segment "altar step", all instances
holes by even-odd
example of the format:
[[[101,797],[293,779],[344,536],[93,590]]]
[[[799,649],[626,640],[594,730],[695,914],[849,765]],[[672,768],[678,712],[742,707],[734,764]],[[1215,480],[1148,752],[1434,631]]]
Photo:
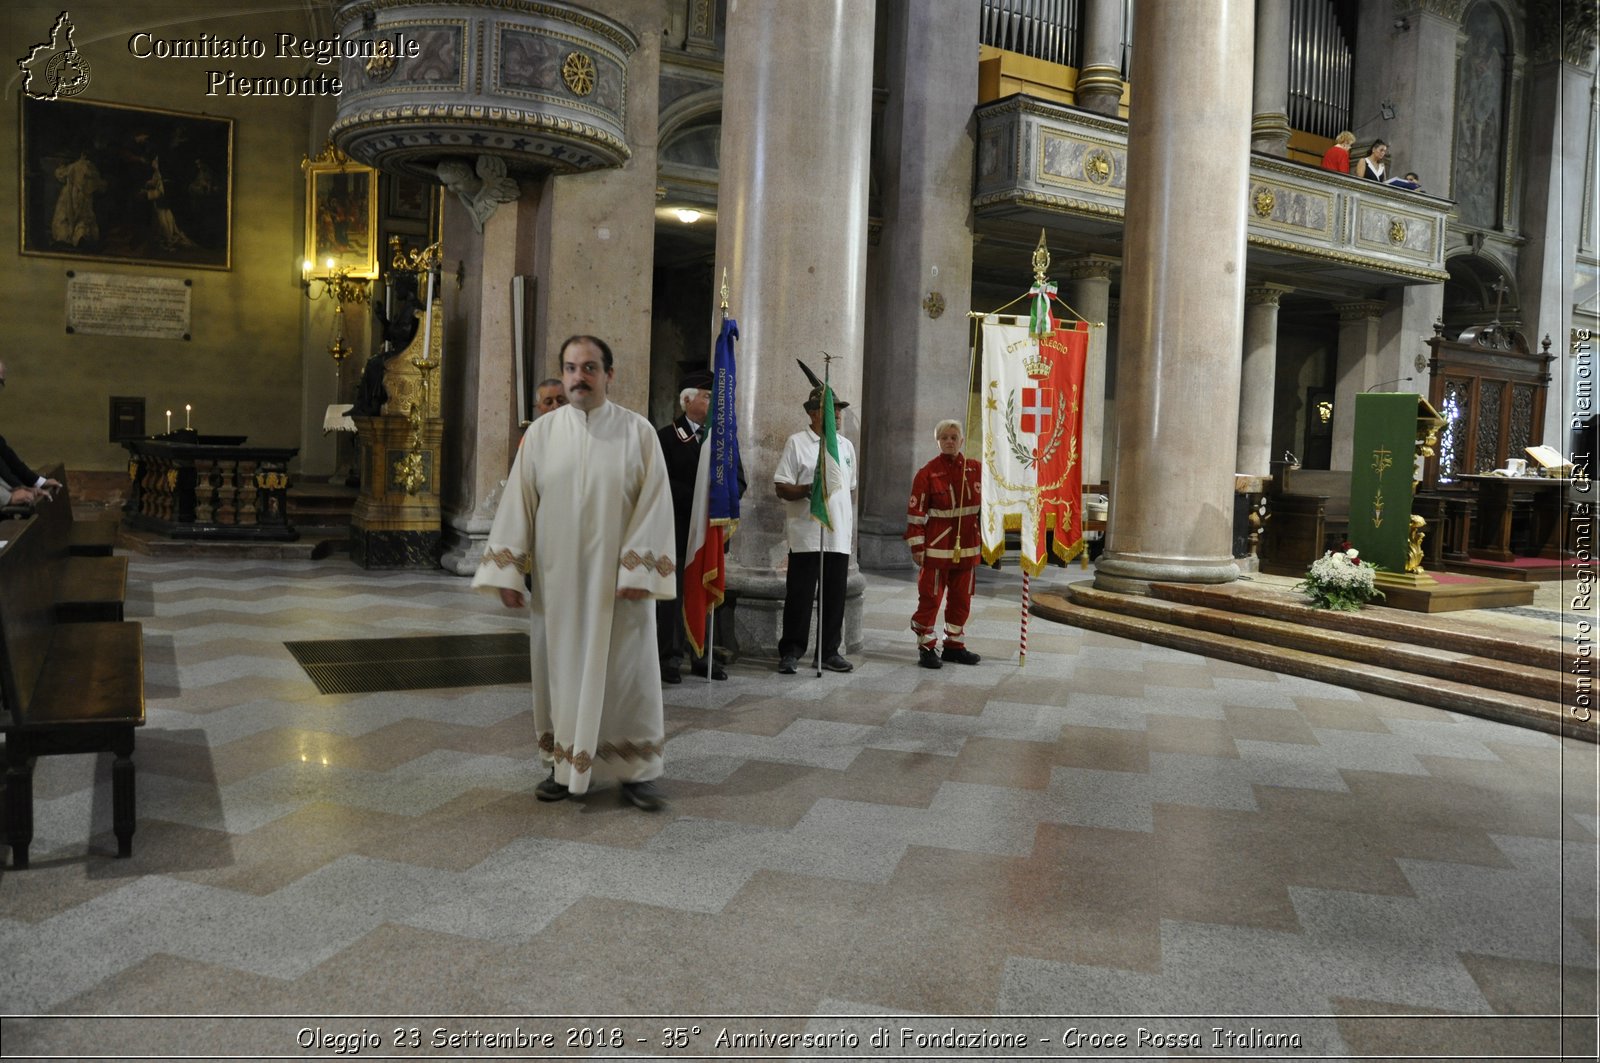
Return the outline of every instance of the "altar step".
[[[296,480],[289,489],[287,497],[287,510],[290,523],[298,529],[336,529],[347,531],[358,495],[358,489],[338,482]]]
[[[1232,584],[1221,587],[1154,584],[1150,598],[1099,591],[1086,581],[1068,587],[1065,595],[1041,594],[1033,599],[1034,614],[1071,625],[1453,711],[1596,741],[1596,723],[1577,720],[1565,706],[1573,704],[1578,680],[1567,673],[1570,653],[1556,636],[1515,636],[1455,619],[1381,608],[1344,613],[1312,609],[1295,596],[1255,586]]]

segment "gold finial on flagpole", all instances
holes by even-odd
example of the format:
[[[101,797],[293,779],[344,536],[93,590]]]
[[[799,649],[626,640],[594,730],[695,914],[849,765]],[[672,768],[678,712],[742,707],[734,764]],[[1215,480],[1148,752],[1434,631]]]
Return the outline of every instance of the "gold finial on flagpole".
[[[1041,228],[1039,241],[1032,255],[1032,264],[1036,284],[1043,284],[1047,279],[1047,273],[1051,261],[1051,257],[1046,244],[1046,234],[1045,229]]]
[[[721,286],[720,291],[720,309],[723,316],[726,317],[729,309],[729,301],[730,289],[728,284],[727,267],[724,266]]]

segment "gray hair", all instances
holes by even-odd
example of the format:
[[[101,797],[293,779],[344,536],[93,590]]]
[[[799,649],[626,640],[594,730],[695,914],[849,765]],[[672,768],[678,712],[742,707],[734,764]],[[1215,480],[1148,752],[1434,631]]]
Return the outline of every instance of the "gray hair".
[[[686,411],[688,402],[702,391],[707,390],[702,388],[694,387],[688,387],[682,389],[679,394],[679,401],[680,409]]]
[[[939,421],[935,428],[934,438],[936,443],[940,435],[947,427],[955,427],[960,434],[964,442],[965,434],[964,427],[960,421],[949,418]]]

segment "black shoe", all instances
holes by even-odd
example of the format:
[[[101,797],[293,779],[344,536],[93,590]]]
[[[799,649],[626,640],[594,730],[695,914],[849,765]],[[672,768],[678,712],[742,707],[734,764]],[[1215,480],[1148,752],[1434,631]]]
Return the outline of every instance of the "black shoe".
[[[535,792],[536,798],[541,801],[548,802],[560,801],[569,797],[570,793],[567,786],[556,781],[553,769],[550,776],[537,785]]]
[[[651,781],[635,783],[621,783],[621,792],[624,799],[641,810],[652,812],[660,810],[666,802],[658,787]]]
[[[778,668],[779,674],[788,675],[794,675],[797,671],[797,658],[793,656],[785,656],[781,658]]]
[[[706,661],[694,661],[691,665],[691,672],[695,677],[705,678],[707,674]],[[716,663],[711,667],[710,678],[714,680],[727,680],[727,673],[720,663]]]
[[[663,683],[668,684],[681,684],[681,673],[678,666],[664,663],[661,666],[661,678]]]
[[[842,656],[836,653],[824,659],[821,666],[828,671],[843,673],[853,672],[853,664]]]
[[[919,650],[919,658],[918,663],[920,667],[931,669],[938,669],[942,667],[942,663],[936,652],[930,647],[921,647]]]
[[[977,665],[981,659],[980,655],[969,650],[962,646],[953,646],[946,644],[943,649],[942,654],[943,661],[966,665]]]

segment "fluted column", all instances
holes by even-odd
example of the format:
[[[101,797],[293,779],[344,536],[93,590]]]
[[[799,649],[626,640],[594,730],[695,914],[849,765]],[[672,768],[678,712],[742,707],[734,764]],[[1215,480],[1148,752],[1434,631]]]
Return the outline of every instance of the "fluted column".
[[[1254,18],[1254,0],[1199,0],[1189,3],[1143,7],[1135,24],[1132,82],[1139,87],[1130,115],[1118,394],[1118,438],[1107,554],[1097,564],[1097,588],[1145,594],[1151,581],[1218,583],[1238,578],[1232,554],[1234,483],[1231,455],[1236,448],[1246,233],[1248,168],[1239,164],[1248,151],[1251,104],[1250,58]],[[1205,131],[1207,151],[1192,150],[1197,131]]]
[[[1284,0],[1256,0],[1256,21],[1253,94],[1252,149],[1286,158],[1290,131],[1287,114],[1290,19],[1290,5]]]
[[[842,399],[859,403],[863,376],[868,171],[875,7],[852,0],[737,0],[728,10],[718,207],[717,266],[728,268],[732,313],[740,320],[741,340],[737,402],[743,463],[749,482],[727,580],[736,602],[735,633],[745,651],[774,653],[787,555],[783,505],[774,494],[772,476],[787,437],[808,424],[802,406],[809,389],[794,361],[798,356],[822,373],[822,350],[833,354],[832,383]],[[845,641],[858,645],[860,577],[856,575],[853,607],[847,605]],[[841,417],[843,434],[859,442],[858,405]]]
[[[1389,305],[1382,301],[1357,301],[1338,305],[1339,325],[1330,465],[1330,469],[1349,470],[1352,466],[1353,433],[1356,396],[1376,380],[1372,375],[1379,349],[1379,322]]]
[[[1107,376],[1107,323],[1112,273],[1119,264],[1113,259],[1088,254],[1067,263],[1064,291],[1067,304],[1090,324],[1085,371],[1081,450],[1081,483],[1099,483],[1104,477]]]
[[[912,568],[904,538],[907,496],[914,473],[937,452],[932,429],[943,418],[963,418],[966,410],[972,235],[969,223],[973,142],[968,127],[978,74],[972,59],[978,36],[978,8],[964,0],[890,0],[883,4],[887,98],[882,124],[880,168],[896,176],[883,187],[883,230],[868,259],[870,357],[866,363],[861,425],[860,564],[868,568]]]
[[[1264,284],[1247,288],[1245,294],[1244,333],[1236,472],[1253,476],[1270,475],[1271,446],[1276,376],[1278,310],[1281,296],[1294,289],[1282,285]]]
[[[1075,97],[1078,106],[1094,112],[1114,116],[1118,114],[1123,85],[1121,74],[1121,50],[1123,5],[1122,0],[1086,0],[1083,6],[1084,20],[1082,63],[1076,86]]]

